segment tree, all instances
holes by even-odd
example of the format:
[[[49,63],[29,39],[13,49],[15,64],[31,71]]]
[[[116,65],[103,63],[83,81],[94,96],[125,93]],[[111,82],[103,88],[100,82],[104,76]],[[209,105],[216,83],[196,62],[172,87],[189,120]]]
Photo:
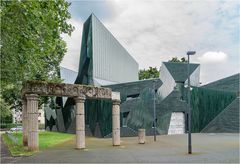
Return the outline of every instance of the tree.
[[[146,70],[144,69],[139,71],[139,80],[149,79],[152,78],[158,78],[159,76],[159,72],[156,67],[152,68],[154,67],[148,67],[150,68]]]
[[[0,114],[1,122],[3,122],[4,118],[11,116],[11,112],[10,107],[4,100],[4,98],[3,100],[1,94],[0,96],[0,111],[1,109]]]
[[[182,63],[187,62],[187,59],[184,57],[183,56],[180,60],[176,57],[172,57],[172,59],[168,61],[171,62],[184,62]]]
[[[1,52],[1,93],[3,98],[8,104],[15,105],[19,105],[21,87],[24,82],[28,80],[32,80],[59,81],[58,75],[59,65],[66,51],[66,44],[60,35],[64,33],[70,35],[74,28],[67,21],[70,17],[68,10],[70,4],[64,0],[38,1],[31,1],[14,0],[10,1],[1,1]]]

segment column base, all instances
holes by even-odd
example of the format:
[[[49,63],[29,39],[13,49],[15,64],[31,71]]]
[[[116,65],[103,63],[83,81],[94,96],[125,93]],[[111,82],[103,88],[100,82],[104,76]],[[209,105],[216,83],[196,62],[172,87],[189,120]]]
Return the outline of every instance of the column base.
[[[87,148],[85,148],[74,148],[77,150],[83,150]]]

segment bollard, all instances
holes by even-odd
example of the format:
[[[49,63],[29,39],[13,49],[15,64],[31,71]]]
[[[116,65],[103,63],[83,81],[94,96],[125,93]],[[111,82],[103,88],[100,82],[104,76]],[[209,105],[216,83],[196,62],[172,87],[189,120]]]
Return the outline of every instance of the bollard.
[[[145,129],[138,129],[138,136],[139,144],[145,144]]]

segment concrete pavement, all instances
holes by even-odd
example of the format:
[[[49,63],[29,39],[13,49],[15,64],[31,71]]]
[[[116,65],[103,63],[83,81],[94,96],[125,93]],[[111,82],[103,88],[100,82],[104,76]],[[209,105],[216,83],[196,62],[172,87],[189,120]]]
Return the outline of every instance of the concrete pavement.
[[[193,142],[193,155],[187,155],[187,135],[177,135],[165,136],[167,135],[157,136],[157,140],[155,143],[152,136],[146,137],[146,144],[138,144],[138,139],[135,137],[121,138],[121,146],[113,147],[111,139],[90,138],[86,138],[86,149],[82,150],[78,150],[74,149],[74,140],[61,144],[44,151],[38,153],[32,156],[18,159],[13,162],[30,163],[79,163],[149,163],[158,163],[162,162],[167,163],[172,162],[183,163],[200,163],[205,162],[210,163],[214,162],[221,163],[239,163],[239,134],[192,134]]]

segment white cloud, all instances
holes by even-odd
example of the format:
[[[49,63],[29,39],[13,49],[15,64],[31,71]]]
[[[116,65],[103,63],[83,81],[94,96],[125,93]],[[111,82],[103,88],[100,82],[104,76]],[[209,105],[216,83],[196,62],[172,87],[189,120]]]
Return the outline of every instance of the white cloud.
[[[210,52],[212,51],[204,53],[201,57],[198,57],[198,60],[202,63],[214,63],[225,62],[227,59],[227,54],[223,52]]]

